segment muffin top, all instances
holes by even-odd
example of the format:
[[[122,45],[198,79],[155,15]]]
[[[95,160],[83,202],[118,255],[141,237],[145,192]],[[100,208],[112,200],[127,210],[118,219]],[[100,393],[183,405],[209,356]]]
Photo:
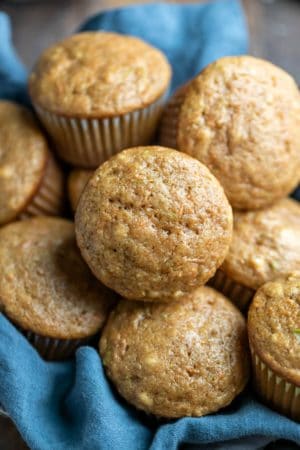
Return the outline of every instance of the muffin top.
[[[62,219],[46,217],[39,217],[24,221],[12,223],[0,229],[0,307],[11,320],[26,330],[30,330],[43,336],[62,339],[74,339],[88,337],[98,332],[103,324],[114,295],[94,278],[81,257],[75,242],[74,227],[73,223]]]
[[[23,107],[14,103],[6,101],[0,101],[0,190],[1,194],[0,211],[0,225],[4,224],[15,219],[28,205],[38,189],[46,169],[49,153],[47,142],[30,111]]]
[[[300,95],[296,83],[286,72],[266,61],[248,56],[226,57],[211,64],[188,85],[180,111],[178,126],[177,143],[179,149],[195,157],[208,166],[221,183],[233,208],[240,209],[255,209],[267,206],[290,193],[299,181],[300,161]]]
[[[226,258],[221,268],[228,276],[237,282],[255,290],[268,281],[270,281],[279,276],[295,270],[300,270],[300,204],[294,200],[288,198],[281,200],[266,210],[247,212],[234,212],[234,225],[233,238]]]
[[[68,179],[68,193],[71,206],[73,211],[75,211],[79,200],[84,188],[91,177],[94,171],[92,170],[75,169],[70,172]]]
[[[264,285],[258,290],[250,307],[248,318],[248,329],[250,342],[258,356],[274,371],[284,378],[300,387],[300,272],[288,275],[283,279],[269,282]]]
[[[228,405],[243,388],[248,381],[248,353],[245,320],[235,306],[219,293],[207,287],[201,287],[186,296],[185,301],[166,304],[142,304],[138,302],[121,301],[116,309],[112,312],[104,329],[100,343],[100,351],[106,371],[123,397],[138,408],[162,417],[200,416],[216,411]]]
[[[171,76],[171,68],[164,55],[157,49],[137,38],[108,32],[84,32],[67,38],[46,50],[40,57],[35,66],[29,80],[29,89],[34,102],[49,111],[66,116],[105,117],[126,113],[136,109],[142,108],[157,100],[167,90]]]
[[[77,207],[75,223],[77,240],[83,256],[94,273],[103,283],[128,299],[156,301],[168,301],[177,298],[203,284],[213,275],[224,259],[230,242],[232,231],[232,215],[231,208],[219,183],[206,167],[197,160],[175,150],[155,146],[132,148],[119,153],[98,168],[84,190]]]

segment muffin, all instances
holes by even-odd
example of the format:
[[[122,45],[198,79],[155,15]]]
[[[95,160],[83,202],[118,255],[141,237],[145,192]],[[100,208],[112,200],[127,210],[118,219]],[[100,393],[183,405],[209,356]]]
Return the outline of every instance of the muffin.
[[[300,273],[288,275],[283,279],[269,282],[262,286],[256,294],[249,310],[248,323],[249,339],[253,363],[254,385],[259,395],[266,403],[295,420],[300,422]]]
[[[295,81],[283,70],[266,61],[249,56],[222,58],[211,64],[193,80],[176,94],[166,109],[162,122],[160,136],[161,144],[176,148],[198,159],[207,166],[221,183],[233,208],[251,210],[269,206],[292,191],[298,185],[300,168],[300,94]]]
[[[20,105],[7,101],[0,101],[0,191],[1,195],[0,208],[0,225],[4,224],[23,217],[38,215],[57,215],[61,213],[63,206],[63,176],[61,171],[50,152],[47,142],[30,111]]]
[[[30,341],[46,359],[61,359],[69,357],[79,345],[87,342],[98,333],[103,325],[110,307],[113,303],[114,295],[94,278],[81,257],[75,242],[74,227],[73,223],[63,219],[46,217],[39,217],[20,222],[11,223],[0,229],[0,308],[6,315],[27,337]]]
[[[227,253],[232,233],[232,213],[231,208],[219,183],[206,167],[194,158],[174,150],[154,146],[128,149],[116,155],[97,169],[81,195],[75,218],[77,241],[83,257],[97,278],[124,297],[131,300],[160,301],[171,301],[182,297],[207,281],[221,264]]]
[[[248,380],[249,364],[246,327],[243,317],[233,304],[216,291],[207,287],[200,287],[185,297],[185,301],[166,304],[145,304],[121,300],[116,309],[112,312],[104,329],[100,342],[100,352],[106,372],[122,396],[137,408],[160,417],[175,418],[186,416],[202,416],[217,411],[231,403],[236,396],[243,390]]]
[[[75,211],[82,192],[87,183],[93,174],[92,170],[75,169],[70,172],[68,179],[68,192],[69,200],[72,210]]]
[[[210,283],[214,287],[230,298],[234,303],[242,309],[246,308],[250,302],[256,290],[265,283],[294,270],[300,270],[300,204],[294,200],[287,198],[282,200],[265,210],[248,212],[234,212],[234,223],[233,238],[227,255],[224,262]]]
[[[107,32],[85,32],[70,37],[58,43],[44,52],[37,62],[29,80],[29,88],[32,101],[41,120],[56,144],[57,149],[62,159],[81,168],[96,168],[112,155],[129,146],[148,144],[152,139],[170,83],[171,71],[169,63],[161,52],[138,38]]]

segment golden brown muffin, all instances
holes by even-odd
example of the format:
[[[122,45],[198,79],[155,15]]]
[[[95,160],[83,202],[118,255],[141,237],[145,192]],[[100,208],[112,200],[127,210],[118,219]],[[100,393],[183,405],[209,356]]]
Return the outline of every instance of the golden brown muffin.
[[[300,270],[300,204],[294,200],[287,198],[282,200],[265,210],[246,212],[234,212],[234,225],[233,238],[227,255],[224,262],[211,283],[216,288],[232,299],[235,303],[242,307],[247,306],[257,289],[265,283],[294,270]]]
[[[100,342],[100,351],[107,374],[124,398],[138,408],[155,415],[170,418],[186,416],[200,416],[214,412],[228,405],[244,388],[248,380],[249,366],[246,327],[243,317],[234,306],[221,294],[207,287],[201,287],[186,296],[185,301],[166,304],[144,304],[137,302],[120,301],[118,307],[112,312],[104,329]]]
[[[174,98],[167,109],[162,123],[161,136],[161,143],[177,148],[195,157],[208,166],[221,183],[233,208],[240,209],[255,209],[265,207],[291,192],[299,181],[300,161],[300,96],[298,88],[293,78],[281,69],[266,61],[249,56],[223,58],[211,64],[181,91]]]
[[[46,140],[38,126],[31,112],[22,106],[6,101],[0,101],[0,225],[4,224],[22,216],[39,215],[47,214],[52,215],[59,214],[63,206],[63,176],[51,154]]]
[[[75,211],[79,200],[84,188],[94,172],[91,170],[75,169],[70,172],[68,179],[68,191],[69,199],[71,206],[72,210]]]
[[[170,81],[171,69],[164,55],[157,49],[137,38],[108,32],[84,32],[67,38],[46,50],[40,57],[30,76],[29,85],[30,93],[35,103],[49,111],[65,116],[78,117],[106,117],[122,114],[145,107],[159,98],[168,87]]]
[[[112,293],[95,279],[81,257],[75,242],[74,227],[73,223],[62,219],[46,217],[39,217],[20,222],[12,223],[0,229],[0,309],[31,338],[34,333],[34,342],[46,356],[65,356],[74,350],[78,345],[98,333],[103,324],[114,297]]]
[[[171,76],[171,68],[164,55],[157,49],[137,38],[108,32],[84,32],[67,38],[51,47],[41,55],[30,77],[29,88],[32,100],[41,120],[56,143],[60,156],[67,161],[81,168],[97,168],[101,163],[120,150],[131,146],[148,144],[152,139],[168,88]]]
[[[272,406],[300,422],[300,397],[299,393],[300,385],[300,273],[298,272],[281,279],[267,283],[260,288],[256,294],[249,310],[248,322],[249,338],[253,361],[255,387],[262,398]]]
[[[154,146],[131,148],[120,153],[98,168],[84,190],[78,205],[75,218],[77,241],[83,256],[93,272],[103,283],[128,299],[155,301],[168,301],[181,297],[188,292],[205,283],[222,263],[228,250],[232,232],[232,215],[231,208],[219,183],[206,167],[195,159],[174,150]]]

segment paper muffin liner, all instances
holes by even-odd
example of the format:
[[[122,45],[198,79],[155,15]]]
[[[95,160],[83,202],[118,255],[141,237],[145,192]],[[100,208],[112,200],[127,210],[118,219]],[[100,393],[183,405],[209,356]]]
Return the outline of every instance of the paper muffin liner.
[[[74,355],[76,349],[83,345],[87,344],[92,338],[78,339],[67,339],[63,340],[46,337],[39,335],[33,332],[21,330],[24,335],[32,345],[32,346],[36,348],[40,355],[46,360],[60,360],[67,359]]]
[[[178,90],[169,101],[164,109],[161,120],[159,130],[159,141],[160,145],[176,149],[177,147],[177,141],[178,123],[181,106],[184,100],[186,89],[186,85]]]
[[[38,352],[43,359],[50,361],[60,360],[64,360],[69,358],[74,355],[75,351],[81,346],[90,343],[95,337],[95,335],[80,339],[59,339],[43,336],[29,330],[25,330],[17,324],[15,322],[14,325],[27,339],[31,344]]]
[[[22,219],[34,216],[45,215],[58,215],[62,212],[64,204],[64,198],[63,175],[52,155],[49,155],[49,157],[43,179],[37,192],[20,216],[21,220]]]
[[[223,271],[219,269],[216,273],[214,277],[210,280],[208,284],[223,294],[227,297],[242,311],[246,311],[256,291],[236,282],[227,276]]]
[[[294,420],[300,422],[300,386],[298,386],[285,380],[277,374],[264,363],[253,349],[250,341],[250,347],[252,359],[253,375],[253,379],[254,387],[258,394],[264,402],[281,413],[288,416]]]
[[[41,121],[53,140],[58,154],[62,159],[71,164],[78,167],[94,169],[109,158],[123,149],[140,145],[149,144],[155,133],[157,123],[161,114],[166,95],[162,95],[157,101],[142,109],[109,118],[74,118],[62,116],[52,113],[37,105],[33,105]]]

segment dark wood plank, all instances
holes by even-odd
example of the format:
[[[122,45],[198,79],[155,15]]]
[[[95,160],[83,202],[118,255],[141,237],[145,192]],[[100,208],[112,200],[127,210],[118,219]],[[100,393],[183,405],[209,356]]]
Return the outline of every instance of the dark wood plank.
[[[134,3],[134,1],[126,0],[53,0],[49,1],[43,0],[32,2],[24,2],[16,3],[9,1],[0,2],[1,9],[7,13],[11,18],[13,26],[13,38],[20,55],[27,66],[31,67],[42,50],[53,43],[71,33],[78,28],[81,23],[88,17],[104,9],[108,9],[126,4]]]
[[[276,64],[282,67],[293,75],[300,84],[300,49],[299,45],[300,31],[299,25],[300,15],[300,2],[296,0],[245,0],[244,3],[247,13],[251,39],[251,51],[254,55],[269,59]]]

